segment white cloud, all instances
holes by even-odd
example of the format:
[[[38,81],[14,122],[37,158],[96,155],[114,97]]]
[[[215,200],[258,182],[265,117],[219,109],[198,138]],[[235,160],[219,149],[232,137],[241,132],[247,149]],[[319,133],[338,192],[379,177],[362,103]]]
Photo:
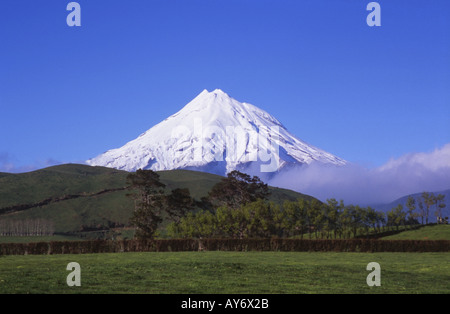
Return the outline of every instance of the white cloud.
[[[438,171],[443,168],[450,168],[450,143],[441,148],[437,149],[430,153],[413,153],[405,155],[397,159],[392,159],[380,168],[380,171],[385,171],[405,166],[405,165],[418,167],[432,171]]]
[[[17,159],[12,156],[8,153],[4,152],[0,152],[0,172],[17,173],[27,172],[55,165],[62,163],[51,158],[43,161],[39,161],[34,164],[24,165],[17,165]]]
[[[340,167],[333,167],[316,164],[300,167],[281,173],[270,181],[270,185],[288,188],[314,196],[324,201],[328,198],[342,199],[347,203],[361,204],[363,205],[390,202],[405,195],[426,191],[437,191],[450,189],[450,143],[430,153],[414,153],[405,155],[397,159],[392,159],[379,168],[371,169],[355,164],[351,164]]]

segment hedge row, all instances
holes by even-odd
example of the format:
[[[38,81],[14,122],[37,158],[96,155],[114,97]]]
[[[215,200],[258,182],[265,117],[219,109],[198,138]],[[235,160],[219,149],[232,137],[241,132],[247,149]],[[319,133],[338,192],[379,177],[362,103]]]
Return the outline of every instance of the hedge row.
[[[322,239],[320,240],[313,240],[287,239],[277,238],[275,239],[247,239],[243,240],[237,239],[205,239],[200,241],[199,249],[207,250],[211,251],[215,250],[234,251],[273,251],[322,252],[450,252],[450,241],[446,240],[387,240],[365,239],[329,240]]]
[[[159,240],[118,240],[114,241],[108,240],[74,241],[45,242],[31,243],[0,243],[0,255],[54,254],[112,253],[121,252],[159,252],[182,251],[258,251],[287,251],[310,252],[314,251],[331,252],[450,252],[450,240],[385,240],[363,239],[335,240],[311,240],[289,239],[175,239],[161,239]]]

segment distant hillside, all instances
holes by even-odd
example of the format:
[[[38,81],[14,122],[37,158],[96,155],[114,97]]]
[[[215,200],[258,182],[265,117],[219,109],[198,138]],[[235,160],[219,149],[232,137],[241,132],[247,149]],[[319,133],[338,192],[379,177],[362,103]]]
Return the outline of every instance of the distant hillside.
[[[127,226],[133,209],[133,203],[126,195],[126,177],[130,173],[110,168],[73,164],[64,164],[26,173],[0,175],[0,219],[14,219],[23,220],[31,218],[41,218],[52,220],[55,226],[55,231],[61,233],[69,233],[106,228]],[[185,170],[158,171],[162,182],[166,184],[168,191],[177,188],[189,188],[192,196],[197,199],[207,195],[212,187],[224,177],[207,173]],[[300,198],[312,199],[312,197],[289,190],[271,187],[271,200],[278,202]]]
[[[106,189],[121,188],[126,186],[125,180],[127,175],[127,172],[101,167],[92,167],[83,165],[71,164],[64,164],[26,173],[12,174],[0,177],[0,209],[6,207],[22,204],[31,204],[39,202],[49,198],[58,198],[67,195],[79,195],[98,192]]]
[[[421,197],[422,193],[416,193],[414,194],[408,195],[400,198],[390,203],[382,205],[375,206],[373,207],[380,211],[386,212],[400,204],[406,209],[406,203],[409,196],[415,197],[416,201],[416,208],[418,208],[417,201],[417,200],[421,199]],[[450,208],[450,189],[448,190],[443,191],[431,192],[435,195],[442,194],[445,196],[444,201],[447,206],[445,207],[444,212],[445,216],[449,216]],[[436,222],[436,218],[434,214],[435,210],[434,205],[430,210],[429,221],[432,222]]]
[[[10,173],[6,173],[0,172],[0,178],[8,175],[12,175]]]

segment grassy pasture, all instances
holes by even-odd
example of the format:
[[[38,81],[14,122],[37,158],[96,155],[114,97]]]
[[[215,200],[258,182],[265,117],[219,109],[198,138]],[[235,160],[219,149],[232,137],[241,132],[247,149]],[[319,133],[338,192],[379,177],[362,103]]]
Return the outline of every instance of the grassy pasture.
[[[397,234],[385,237],[382,239],[389,240],[450,240],[450,225],[428,225],[416,230],[407,230]]]
[[[111,293],[190,294],[244,294],[251,293],[260,294],[339,293],[343,294],[352,293],[362,294],[369,293],[450,293],[450,253],[329,253],[279,252],[231,252],[212,251],[208,252],[164,252],[56,255],[0,256],[0,293],[72,293],[107,294]],[[69,287],[66,283],[66,278],[70,272],[65,269],[69,262],[78,262],[81,267],[81,287]],[[370,272],[365,269],[369,262],[378,262],[381,267],[381,287],[369,287],[365,281]]]

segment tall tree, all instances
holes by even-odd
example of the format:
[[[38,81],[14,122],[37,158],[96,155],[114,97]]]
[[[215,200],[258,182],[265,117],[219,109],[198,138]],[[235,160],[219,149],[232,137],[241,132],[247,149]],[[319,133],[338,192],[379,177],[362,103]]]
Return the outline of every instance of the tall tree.
[[[418,199],[419,216],[421,217],[421,224],[424,224],[424,218],[426,213],[424,207],[422,199]]]
[[[235,170],[227,174],[226,178],[223,179],[212,188],[208,195],[209,200],[219,206],[227,206],[233,209],[237,209],[242,205],[261,199],[266,200],[270,194],[267,184],[264,183],[256,176],[251,177],[248,175]]]
[[[386,223],[385,214],[384,212],[377,212],[376,215],[376,219],[377,231],[380,232],[381,232],[381,227],[383,227],[383,231]]]
[[[286,235],[291,236],[300,235],[302,240],[306,226],[307,218],[307,201],[300,198],[296,201],[285,201],[283,204],[283,212],[281,224],[281,227]]]
[[[436,198],[433,193],[425,192],[422,193],[422,197],[425,207],[425,214],[426,224],[428,224],[429,213],[430,209],[436,202]]]
[[[393,208],[387,213],[388,219],[388,225],[395,226],[398,231],[400,225],[404,225],[406,217],[406,213],[403,210],[403,205],[399,204],[399,205],[394,208]]]
[[[364,209],[362,208],[358,205],[355,205],[352,212],[353,216],[352,227],[353,233],[353,237],[356,237],[358,233],[358,229],[359,229],[364,226],[363,225],[364,213]]]
[[[281,217],[281,211],[279,206],[273,203],[264,201],[258,198],[258,200],[242,206],[239,210],[245,218],[246,223],[244,235],[250,238],[267,238],[273,235],[280,235]]]
[[[328,232],[329,232],[333,231],[335,240],[337,237],[338,230],[339,228],[338,224],[339,220],[339,217],[341,213],[341,209],[342,209],[339,205],[338,201],[336,199],[332,198],[327,200],[327,204],[325,206],[326,214],[327,226]]]
[[[175,222],[178,223],[182,217],[184,217],[187,213],[195,208],[195,200],[191,197],[189,189],[185,188],[184,189],[178,188],[173,190],[167,197],[166,211],[170,219]]]
[[[316,199],[312,199],[309,203],[307,207],[307,220],[309,235],[310,240],[312,238],[312,234],[313,230],[316,238],[317,238],[317,235],[318,231],[321,227],[322,222],[324,217],[322,211],[322,204]]]
[[[342,229],[342,233],[345,239],[346,238],[350,238],[351,236],[351,230],[353,218],[354,206],[352,205],[345,205],[344,208],[343,212],[340,216],[340,224]],[[343,206],[343,201],[342,204]]]
[[[444,218],[443,217],[443,211],[446,206],[446,205],[444,202],[445,195],[441,194],[438,194],[435,198],[435,203],[436,209],[435,214],[438,220],[438,223],[440,223],[440,219]]]
[[[370,228],[373,228],[374,233],[375,232],[377,225],[378,221],[378,217],[377,213],[374,208],[368,207],[364,210],[364,224],[366,229],[366,233],[368,236]]]
[[[141,239],[152,238],[155,236],[158,227],[162,220],[162,212],[166,202],[166,198],[164,194],[165,185],[159,179],[159,175],[155,172],[151,170],[145,170],[139,169],[134,173],[130,173],[127,178],[127,180],[129,187],[133,192],[126,195],[134,199],[135,206],[133,214],[130,220],[131,224],[136,227],[136,237]]]
[[[412,225],[413,224],[416,222],[417,214],[416,212],[415,214],[416,205],[416,201],[414,197],[413,196],[409,196],[406,202],[406,206],[408,209],[408,218],[407,220],[408,224]]]

